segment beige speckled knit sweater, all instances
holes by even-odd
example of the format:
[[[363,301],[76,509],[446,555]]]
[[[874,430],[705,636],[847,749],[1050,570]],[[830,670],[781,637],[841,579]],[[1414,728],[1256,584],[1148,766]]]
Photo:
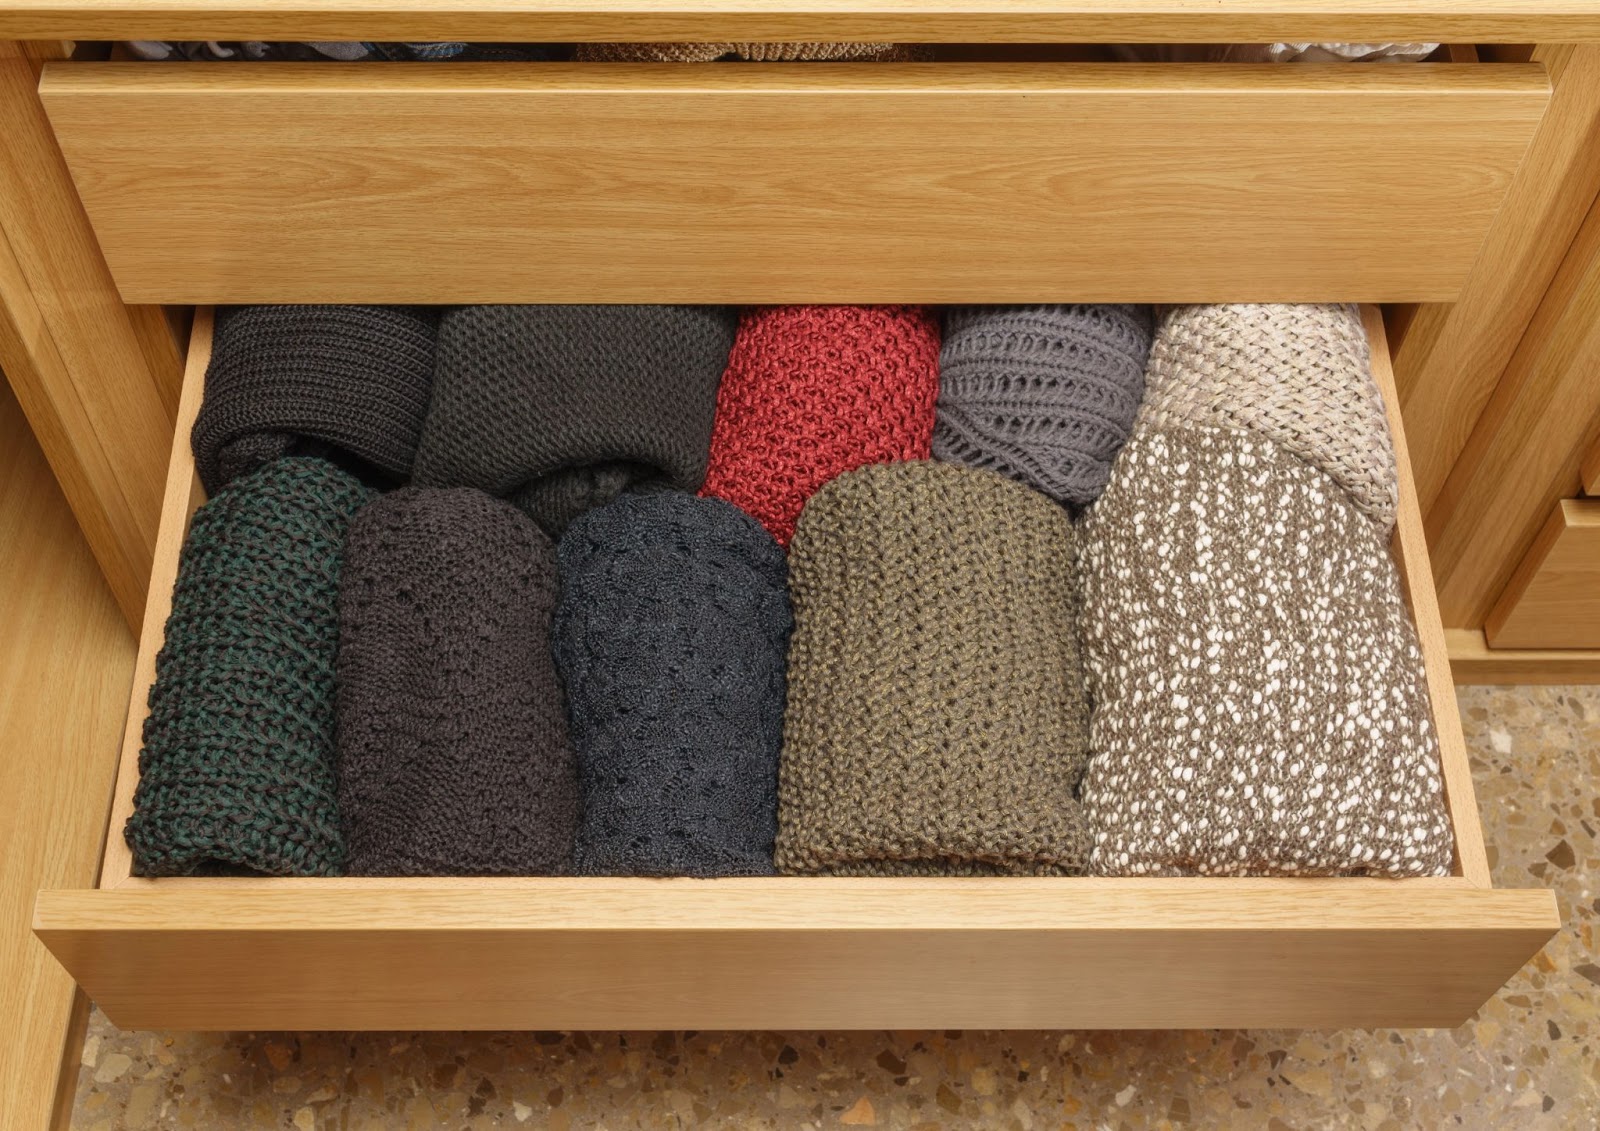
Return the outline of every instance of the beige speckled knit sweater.
[[[1083,800],[1094,834],[1093,871],[1110,875],[1436,875],[1449,870],[1453,844],[1443,799],[1441,763],[1419,648],[1385,539],[1332,480],[1269,439],[1238,430],[1155,428],[1139,430],[1119,458],[1110,486],[1083,524],[1084,646],[1093,697],[1092,761],[1083,781]]]
[[[1358,308],[1349,304],[1231,304],[1171,306],[1161,316],[1146,373],[1147,393],[1139,423],[1145,426],[1211,425],[1252,431],[1266,437],[1332,477],[1385,533],[1394,525],[1397,495],[1395,459],[1382,398],[1372,378],[1369,349]]]
[[[1094,705],[1091,761],[1081,788],[1085,811],[1094,833],[1091,871],[1106,875],[1436,875],[1448,872],[1453,854],[1438,745],[1417,638],[1388,547],[1394,492],[1392,449],[1354,309],[1343,307],[1178,307],[1166,314],[1152,356],[1148,398],[1105,492],[1079,526],[1083,646]]]

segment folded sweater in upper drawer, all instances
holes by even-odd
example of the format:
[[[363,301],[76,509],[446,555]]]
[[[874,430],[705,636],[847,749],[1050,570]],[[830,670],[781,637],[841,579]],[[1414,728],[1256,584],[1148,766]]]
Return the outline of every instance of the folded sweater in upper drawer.
[[[902,302],[1447,300],[1455,295],[1545,108],[1550,86],[1540,66],[1427,64],[1368,68],[999,63],[742,65],[374,64],[349,68],[288,64],[60,64],[46,70],[41,94],[121,294],[132,302]]]

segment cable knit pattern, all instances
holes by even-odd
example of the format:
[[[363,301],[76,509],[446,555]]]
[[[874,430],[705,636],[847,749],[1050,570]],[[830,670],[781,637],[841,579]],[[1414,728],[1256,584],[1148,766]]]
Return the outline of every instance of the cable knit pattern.
[[[886,875],[925,874],[1053,874],[1078,872],[1086,862],[1089,837],[1074,793],[1087,756],[1088,715],[1075,619],[1074,531],[1066,513],[1047,498],[995,473],[929,462],[872,466],[840,476],[810,500],[796,532],[789,565],[796,626],[789,654],[789,697],[781,762],[777,865],[781,872]]]
[[[1449,871],[1453,845],[1420,649],[1383,534],[1333,480],[1267,437],[1224,429],[1148,426],[1142,419],[1103,496],[1081,523],[1084,645],[1094,703],[1091,762],[1083,783],[1084,806],[1095,835],[1092,870],[1102,875],[1441,875]]]
[[[512,500],[555,538],[583,510],[606,503],[628,485],[657,485],[695,492],[704,479],[718,384],[733,342],[737,316],[734,308],[710,306],[528,305],[454,307],[441,322],[435,390],[418,450],[414,478],[421,485],[471,486]]]
[[[663,492],[647,496],[627,495],[576,520],[559,544],[563,591],[556,618],[555,655],[570,698],[573,739],[578,756],[584,810],[577,851],[578,870],[591,875],[770,875],[776,822],[776,781],[785,695],[785,655],[791,624],[784,554],[757,522],[724,501]]]
[[[789,306],[747,309],[718,396],[709,465],[702,494],[728,499],[756,518],[786,547],[806,500],[824,484],[843,472],[877,462],[925,459],[929,457],[938,391],[939,325],[928,308],[901,306]]]
[[[429,308],[332,305],[312,306],[269,305],[233,308],[218,312],[212,356],[206,373],[204,399],[190,438],[202,483],[212,495],[233,478],[282,455],[321,455],[340,461],[351,455],[392,481],[408,476],[431,392],[437,317]]]
[[[1369,349],[1358,309],[1352,305],[1239,304],[1170,307],[1159,324],[1148,367],[1146,405],[1142,419],[1153,425],[1179,427],[1211,425],[1252,430],[1333,477],[1385,534],[1393,527],[1397,503],[1397,476],[1394,453],[1381,394],[1372,378]]]
[[[185,544],[145,721],[134,807],[125,831],[137,875],[182,875],[231,867],[278,875],[338,875],[345,853],[337,809],[334,755],[334,668],[337,643],[337,595],[344,537],[351,516],[374,495],[354,478],[322,460],[289,456],[241,477],[195,512]]]
[[[549,648],[551,621],[559,586],[554,546],[532,521],[514,507],[474,489],[406,488],[365,506],[351,524],[339,601],[338,701],[339,796],[349,848],[351,875],[540,875],[569,871],[578,813],[577,771],[568,741],[564,699]]]
[[[1151,314],[1148,307],[1121,305],[955,307],[947,312],[940,362],[940,394],[931,454],[940,460],[991,469],[1035,488],[1061,503],[1081,507],[1093,502],[1105,485],[1114,456],[1128,437],[1144,390],[1144,373],[1151,346]]]
[[[758,43],[709,42],[705,43],[594,43],[577,45],[575,59],[582,62],[657,62],[696,63],[711,62],[730,57],[751,62],[814,62],[864,60],[885,62],[908,61],[914,53],[904,45],[880,43],[842,43],[814,42]]]

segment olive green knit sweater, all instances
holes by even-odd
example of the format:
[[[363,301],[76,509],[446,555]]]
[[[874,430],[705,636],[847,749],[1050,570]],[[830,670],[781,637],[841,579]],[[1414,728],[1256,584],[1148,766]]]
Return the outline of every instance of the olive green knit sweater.
[[[1065,511],[1045,496],[994,472],[923,461],[870,466],[842,475],[813,495],[802,512],[789,556],[794,621],[780,778],[776,864],[780,872],[880,875],[935,874],[1060,874],[1083,870],[1089,841],[1074,792],[1087,758],[1088,714],[1075,618],[1075,534]]]
[[[137,874],[160,876],[239,868],[276,875],[326,875],[340,872],[345,854],[337,809],[333,737],[338,582],[348,521],[375,493],[321,458],[284,457],[234,480],[196,513],[184,548],[144,728],[135,811],[125,827]]]

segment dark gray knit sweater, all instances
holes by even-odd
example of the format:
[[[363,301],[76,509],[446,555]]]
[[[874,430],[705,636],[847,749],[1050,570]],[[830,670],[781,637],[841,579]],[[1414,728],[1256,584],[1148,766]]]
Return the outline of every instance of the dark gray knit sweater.
[[[737,320],[733,308],[707,306],[503,305],[458,307],[446,312],[441,325],[434,397],[424,427],[415,468],[418,484],[474,486],[518,504],[555,537],[577,514],[608,501],[630,484],[656,484],[694,492],[704,480],[718,385],[732,346]]]
[[[408,477],[431,391],[437,316],[433,308],[335,305],[264,305],[219,310],[203,401],[190,436],[199,474],[210,495],[237,476],[285,454],[323,455],[385,485]]]
[[[578,806],[575,768],[567,737],[565,707],[547,642],[558,586],[554,548],[544,534],[516,508],[473,489],[406,488],[381,498],[360,511],[351,524],[339,597],[337,740],[340,759],[339,798],[349,852],[348,871],[358,875],[527,875],[565,872],[569,867]]]
[[[559,544],[563,591],[555,622],[555,653],[568,693],[584,803],[576,856],[579,870],[591,874],[720,876],[771,873],[776,819],[776,788],[785,694],[785,653],[791,625],[784,553],[758,522],[723,500],[666,493],[647,496],[627,495],[576,520]]]

